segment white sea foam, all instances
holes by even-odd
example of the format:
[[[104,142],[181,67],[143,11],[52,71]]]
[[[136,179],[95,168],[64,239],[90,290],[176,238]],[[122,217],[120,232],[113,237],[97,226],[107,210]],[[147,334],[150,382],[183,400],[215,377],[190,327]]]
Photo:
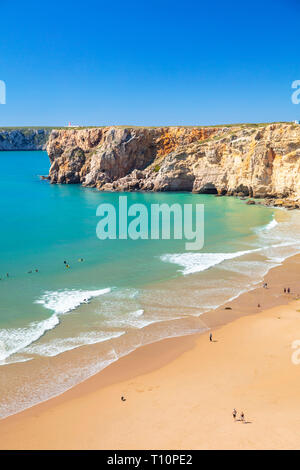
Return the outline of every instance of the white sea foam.
[[[280,264],[283,260],[299,251],[300,247],[299,241],[296,245],[294,240],[291,242],[287,242],[271,244],[270,245],[250,250],[241,251],[230,253],[192,253],[192,252],[173,254],[168,254],[162,255],[160,259],[165,262],[176,264],[182,267],[179,271],[186,275],[203,271],[220,264],[227,260],[238,258],[248,254],[259,252],[268,258],[276,264]],[[271,264],[266,264],[266,269],[265,274],[273,267]],[[282,256],[278,255],[278,248],[281,248],[281,252]]]
[[[36,341],[48,331],[56,327],[59,323],[59,319],[57,315],[53,314],[50,318],[39,322],[34,322],[30,323],[27,327],[2,329],[0,331],[0,360],[3,360],[12,355],[23,349],[27,346]]]
[[[280,260],[278,264],[278,260],[273,258],[269,260],[258,261],[254,261],[246,260],[248,261],[236,260],[228,261],[228,263],[222,265],[220,268],[229,271],[240,274],[244,277],[245,276],[251,279],[258,278],[263,278],[268,272],[272,268],[277,266],[281,262]]]
[[[263,232],[267,232],[275,228],[278,224],[278,223],[274,217],[268,224],[262,227],[255,228],[254,231],[257,233]]]
[[[158,341],[163,338],[168,338],[198,333],[207,329],[206,327],[198,328],[190,328],[186,330],[182,330],[182,325],[178,325],[177,327],[169,329],[167,333],[164,331],[153,336],[143,337],[143,341],[138,341],[128,346],[122,350],[116,351],[114,347],[103,357],[100,358],[97,356],[92,359],[85,360],[78,365],[78,363],[68,369],[58,370],[52,367],[49,361],[49,368],[47,367],[41,371],[41,376],[45,380],[40,380],[36,383],[34,389],[31,382],[25,386],[16,387],[15,391],[3,402],[0,401],[0,415],[1,419],[9,416],[59,395],[68,390],[104,369],[114,362],[130,353],[140,346]],[[49,370],[55,372],[52,378],[49,374]]]
[[[140,309],[139,310],[132,312],[131,311],[131,316],[135,318],[141,317],[144,313],[144,310]]]
[[[40,344],[35,344],[30,346],[26,348],[23,352],[36,355],[52,357],[73,349],[87,345],[95,344],[113,339],[119,337],[125,333],[125,331],[113,332],[104,331],[94,332],[88,332],[82,333],[75,337],[62,338],[58,338],[49,342]]]
[[[194,273],[204,271],[223,262],[223,261],[236,258],[251,253],[261,250],[259,249],[253,249],[255,250],[240,251],[232,253],[193,253],[191,252],[175,254],[168,254],[162,255],[160,259],[165,262],[176,264],[184,268],[180,270],[184,275],[186,275]]]
[[[46,291],[41,298],[35,301],[36,304],[41,304],[46,308],[53,311],[57,314],[64,314],[69,312],[75,309],[84,303],[88,303],[91,299],[105,294],[110,292],[111,290],[109,287],[104,289],[96,290],[75,290],[53,291]]]
[[[39,340],[46,332],[55,328],[60,323],[58,315],[66,313],[76,308],[83,303],[87,303],[90,299],[104,294],[110,292],[110,288],[91,291],[76,290],[54,291],[52,292],[48,291],[39,299],[34,302],[43,305],[44,307],[53,311],[53,315],[46,319],[38,322],[31,322],[28,326],[17,328],[0,329],[0,361],[4,361],[10,356],[26,348],[33,343]]]
[[[150,318],[152,319],[143,318],[144,312],[143,308],[135,311],[130,312],[120,315],[114,315],[113,318],[110,318],[104,321],[104,324],[109,327],[119,328],[120,327],[130,327],[140,329],[145,327],[153,323],[161,321],[161,319],[157,318]]]
[[[274,228],[278,225],[278,223],[275,218],[274,218],[271,222],[267,224],[264,228],[265,231],[268,231]]]

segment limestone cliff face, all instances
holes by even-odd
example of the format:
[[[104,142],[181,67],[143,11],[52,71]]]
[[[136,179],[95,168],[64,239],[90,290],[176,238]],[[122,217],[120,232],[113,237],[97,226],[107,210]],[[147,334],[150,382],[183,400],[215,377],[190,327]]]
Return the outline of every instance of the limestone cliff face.
[[[51,162],[49,177],[52,183],[79,183],[108,191],[128,191],[132,190],[209,192],[223,194],[238,194],[248,196],[289,198],[300,202],[300,126],[289,124],[272,124],[265,126],[249,126],[194,128],[185,127],[155,128],[130,128],[112,127],[76,130],[53,130],[49,139],[47,149]]]
[[[22,128],[18,129],[0,129],[0,151],[25,150],[45,150],[46,148],[51,129],[37,129]]]
[[[87,186],[97,187],[101,189],[113,189],[109,185],[117,182],[121,179],[130,175],[135,170],[149,170],[153,164],[175,151],[180,146],[202,141],[214,135],[219,135],[222,130],[215,128],[134,128],[106,127],[104,128],[53,130],[48,141],[47,149],[51,164],[49,176],[52,183],[81,183]]]

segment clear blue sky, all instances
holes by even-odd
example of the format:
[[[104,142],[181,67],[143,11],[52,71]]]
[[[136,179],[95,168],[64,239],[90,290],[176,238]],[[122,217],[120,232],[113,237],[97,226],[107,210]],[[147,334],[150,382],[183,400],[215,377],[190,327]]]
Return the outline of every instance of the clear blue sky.
[[[0,126],[35,125],[65,125],[69,122],[81,125],[177,125],[194,125],[241,122],[261,122],[300,119],[300,106],[291,103],[291,83],[300,78],[300,2],[296,0],[207,1],[185,0],[94,1],[88,0],[79,2],[66,0],[46,2],[1,0],[0,52],[0,79],[7,83],[7,105],[0,105]]]

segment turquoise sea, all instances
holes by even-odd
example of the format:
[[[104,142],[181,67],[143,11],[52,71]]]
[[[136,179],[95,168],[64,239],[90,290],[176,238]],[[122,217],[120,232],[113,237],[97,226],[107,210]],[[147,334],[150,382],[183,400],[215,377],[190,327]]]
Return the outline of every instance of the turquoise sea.
[[[48,173],[49,161],[46,152],[0,152],[1,221],[0,246],[0,416],[4,417],[64,391],[141,345],[166,337],[206,330],[200,318],[203,312],[214,308],[242,292],[253,287],[269,269],[300,250],[297,234],[300,224],[298,214],[257,206],[248,206],[240,199],[185,193],[121,193],[128,197],[128,203],[143,203],[150,209],[152,203],[205,204],[205,242],[202,251],[188,252],[184,249],[186,240],[99,240],[96,236],[97,217],[96,210],[100,203],[110,203],[117,207],[119,198],[118,193],[103,193],[76,185],[52,185],[38,177]]]

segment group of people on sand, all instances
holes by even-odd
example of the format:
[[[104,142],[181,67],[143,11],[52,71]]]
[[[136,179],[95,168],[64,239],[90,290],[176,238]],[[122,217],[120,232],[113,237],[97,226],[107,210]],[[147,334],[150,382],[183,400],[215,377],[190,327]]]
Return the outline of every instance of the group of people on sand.
[[[239,421],[245,423],[246,423],[245,419],[245,415],[243,411],[241,411],[239,418],[238,420],[237,415],[238,414],[236,409],[234,407],[232,414],[234,421]],[[209,341],[212,342],[213,342],[213,336],[211,332],[209,335]],[[123,400],[123,397],[121,397],[121,400]]]
[[[234,407],[233,413],[232,411],[232,414],[234,421],[239,421],[245,423],[245,416],[243,410],[240,414],[240,416],[238,420],[237,417],[237,411]]]
[[[284,289],[283,288],[285,295],[286,293],[289,294],[291,293],[290,287],[286,288],[285,286]],[[268,284],[266,283],[264,283],[263,286],[263,288],[267,289],[268,288]]]

